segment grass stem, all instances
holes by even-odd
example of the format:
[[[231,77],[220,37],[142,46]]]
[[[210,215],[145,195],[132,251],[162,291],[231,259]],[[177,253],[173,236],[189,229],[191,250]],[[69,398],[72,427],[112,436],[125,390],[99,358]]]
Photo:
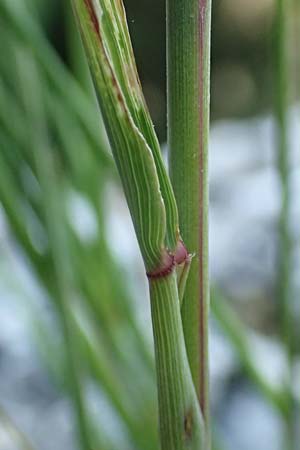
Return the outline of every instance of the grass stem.
[[[182,318],[188,357],[192,375],[207,429],[207,448],[209,448],[209,392],[208,369],[208,320],[209,298],[208,249],[208,149],[209,115],[210,57],[210,36],[211,4],[210,0],[167,0],[167,41],[168,105],[168,138],[170,154],[170,172],[178,208],[180,230],[188,251],[195,254],[192,261],[182,306]]]
[[[286,380],[284,380],[287,396],[290,400],[289,409],[289,413],[286,419],[286,433],[284,447],[293,450],[294,448],[294,419],[292,394],[293,340],[293,321],[291,307],[291,260],[292,256],[291,249],[291,240],[289,222],[291,203],[289,181],[289,158],[288,125],[287,113],[288,105],[288,82],[289,70],[287,46],[288,36],[288,23],[290,4],[284,0],[276,0],[274,69],[275,77],[275,106],[276,128],[277,158],[278,171],[281,188],[281,207],[278,226],[278,282],[277,289],[282,338],[285,346],[288,368]]]
[[[161,448],[165,450],[196,450],[205,449],[204,442],[203,424],[198,402],[189,367],[184,341],[177,287],[177,279],[174,272],[164,277],[150,280],[151,309],[155,347],[160,421]]]

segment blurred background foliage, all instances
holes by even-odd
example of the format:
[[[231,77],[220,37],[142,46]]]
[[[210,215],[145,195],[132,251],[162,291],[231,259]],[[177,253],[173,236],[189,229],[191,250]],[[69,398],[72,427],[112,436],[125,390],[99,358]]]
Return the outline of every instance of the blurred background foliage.
[[[0,398],[0,450],[41,449],[154,450],[158,448],[157,403],[151,329],[146,282],[133,231],[110,154],[69,3],[56,0],[1,0],[0,5],[0,249]],[[211,342],[211,379],[214,449],[295,449],[299,438],[300,321],[299,316],[299,207],[295,193],[299,192],[299,53],[297,43],[299,36],[299,1],[290,2],[287,54],[289,69],[288,129],[290,154],[289,188],[291,201],[288,232],[291,241],[289,295],[290,307],[291,349],[285,347],[277,289],[280,276],[277,266],[277,255],[281,239],[277,229],[280,207],[280,185],[276,162],[275,128],[272,116],[276,78],[275,39],[275,2],[271,0],[224,0],[213,2],[212,46],[211,238],[212,305]],[[166,136],[165,49],[165,4],[161,1],[127,0],[126,9],[141,79],[152,116],[163,148]]]

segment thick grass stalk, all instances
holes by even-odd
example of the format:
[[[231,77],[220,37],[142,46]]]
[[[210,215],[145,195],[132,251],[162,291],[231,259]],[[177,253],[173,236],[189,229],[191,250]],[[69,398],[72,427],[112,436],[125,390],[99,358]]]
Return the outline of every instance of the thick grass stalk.
[[[90,68],[114,156],[121,179],[128,204],[147,271],[155,269],[160,263],[163,258],[168,257],[165,251],[162,256],[162,249],[166,244],[170,250],[175,250],[178,237],[178,229],[177,210],[172,188],[162,161],[158,141],[145,103],[137,73],[125,18],[124,8],[121,2],[115,4],[106,0],[74,0],[73,5],[87,54]]]
[[[163,163],[158,142],[144,99],[137,73],[126,21],[124,8],[121,1],[115,2],[108,0],[73,0],[72,3],[85,48],[98,99],[100,104],[113,153],[131,214],[146,271],[149,279],[157,372],[161,440],[163,450],[199,450],[204,448],[204,438],[202,417],[188,362],[180,313],[180,304],[178,292],[177,268],[190,260],[179,234],[177,207],[171,184]],[[184,285],[184,277],[180,284]]]
[[[196,254],[192,261],[182,306],[182,317],[185,339],[190,366],[200,405],[208,431],[209,426],[208,339],[209,282],[208,263],[208,154],[209,108],[210,50],[210,34],[211,4],[210,0],[167,0],[167,44],[168,56],[167,60],[168,82],[168,135],[170,154],[170,171],[179,213],[179,223],[182,236],[189,251]]]
[[[202,419],[196,393],[194,388],[186,352],[184,340],[177,286],[177,278],[175,272],[164,277],[150,280],[151,307],[156,359],[160,423],[161,446],[162,450],[204,449],[204,439]]]

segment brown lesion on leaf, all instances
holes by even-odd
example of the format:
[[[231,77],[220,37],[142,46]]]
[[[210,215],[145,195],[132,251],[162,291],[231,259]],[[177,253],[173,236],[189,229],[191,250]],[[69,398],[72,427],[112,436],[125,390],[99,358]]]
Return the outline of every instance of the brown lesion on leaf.
[[[127,74],[130,87],[136,91],[137,91],[138,94],[140,94],[140,85],[138,75],[135,67],[132,66],[132,65],[125,62],[125,70]]]
[[[111,83],[120,109],[126,118],[127,111],[128,113],[126,106],[123,94],[120,87],[117,79],[113,69],[106,49],[103,41],[102,30],[100,29],[100,25],[96,11],[93,4],[93,0],[83,0],[89,14],[94,30],[97,35],[99,39],[99,49],[103,55],[105,65],[108,71],[108,75],[110,78]]]
[[[184,417],[184,436],[185,440],[191,440],[193,434],[194,422],[194,417],[192,408],[189,408],[186,413]]]
[[[125,112],[125,106],[123,96],[121,90],[119,86],[116,78],[112,70],[111,71],[111,79],[113,87],[115,90],[118,102],[124,112]]]
[[[94,28],[96,33],[100,38],[100,32],[99,23],[96,12],[94,8],[93,1],[91,0],[84,0],[84,2],[86,6],[88,11]]]

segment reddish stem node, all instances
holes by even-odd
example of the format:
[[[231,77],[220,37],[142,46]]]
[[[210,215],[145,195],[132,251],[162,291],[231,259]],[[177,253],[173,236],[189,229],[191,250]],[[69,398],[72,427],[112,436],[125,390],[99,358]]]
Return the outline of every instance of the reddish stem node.
[[[159,267],[149,272],[147,272],[147,277],[150,279],[155,279],[162,278],[168,275],[172,272],[173,268],[175,265],[175,259],[174,255],[169,253],[165,251],[162,261]]]
[[[182,240],[179,240],[176,249],[175,254],[170,253],[167,251],[165,251],[162,262],[158,268],[153,270],[146,273],[149,279],[155,279],[162,278],[170,274],[173,270],[175,266],[181,264],[190,258],[190,256]]]
[[[183,263],[184,262],[188,259],[189,259],[189,254],[182,240],[179,240],[177,246],[175,254],[175,263],[178,265]]]

